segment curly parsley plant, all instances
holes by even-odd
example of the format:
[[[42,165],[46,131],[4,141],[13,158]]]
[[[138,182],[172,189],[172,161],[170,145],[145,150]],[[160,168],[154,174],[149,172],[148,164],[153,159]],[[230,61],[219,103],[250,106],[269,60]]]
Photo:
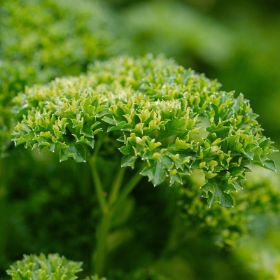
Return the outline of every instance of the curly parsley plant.
[[[104,271],[106,256],[106,237],[110,229],[111,222],[117,209],[144,176],[155,186],[162,184],[171,185],[186,185],[191,175],[198,170],[202,173],[204,184],[201,188],[201,193],[207,200],[210,207],[215,201],[227,207],[233,206],[232,193],[242,188],[242,181],[250,163],[273,169],[274,165],[269,156],[273,151],[271,141],[262,134],[262,129],[258,123],[248,101],[241,95],[222,90],[219,83],[179,66],[171,60],[160,57],[147,56],[137,59],[122,57],[95,63],[87,73],[78,77],[59,78],[46,85],[37,85],[27,89],[24,93],[17,96],[14,101],[18,119],[13,135],[16,145],[24,144],[26,148],[48,149],[59,154],[60,161],[72,159],[78,162],[86,162],[90,163],[93,180],[103,215],[100,224],[96,239],[97,244],[93,259],[96,274]],[[102,170],[102,158],[109,158],[119,166],[117,170]],[[112,182],[108,185],[103,183],[112,177]],[[100,172],[106,175],[106,179],[100,176]],[[130,175],[124,176],[125,172]]]

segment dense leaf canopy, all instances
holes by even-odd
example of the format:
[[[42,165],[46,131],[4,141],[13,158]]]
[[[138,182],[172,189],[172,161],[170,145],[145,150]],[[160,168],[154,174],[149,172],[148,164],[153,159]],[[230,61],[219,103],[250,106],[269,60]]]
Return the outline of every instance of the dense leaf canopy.
[[[264,136],[248,101],[241,95],[235,97],[234,92],[223,91],[217,81],[213,81],[175,64],[173,61],[160,57],[148,56],[142,59],[134,59],[123,57],[95,64],[87,74],[78,77],[57,79],[48,85],[31,87],[15,99],[15,107],[19,120],[14,132],[14,141],[18,144],[25,143],[25,147],[38,148],[45,147],[60,154],[61,161],[71,158],[79,162],[85,161],[94,148],[96,140],[100,143],[108,138],[113,140],[123,156],[122,166],[134,167],[135,163],[142,161],[141,174],[145,176],[155,185],[168,181],[170,185],[181,184],[196,169],[202,170],[205,178],[203,189],[210,205],[216,200],[226,206],[232,206],[232,199],[229,193],[239,188],[249,163],[273,168],[273,164],[268,157],[272,151],[270,140]],[[107,145],[104,149],[109,149]]]

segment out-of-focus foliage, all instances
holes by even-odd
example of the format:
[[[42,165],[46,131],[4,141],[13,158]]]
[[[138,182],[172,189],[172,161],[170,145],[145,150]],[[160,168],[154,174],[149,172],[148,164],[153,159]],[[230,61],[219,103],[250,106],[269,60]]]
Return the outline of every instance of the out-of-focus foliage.
[[[9,103],[12,97],[26,87],[35,83],[46,82],[56,77],[63,75],[68,75],[79,74],[87,69],[88,64],[96,59],[100,59],[108,57],[119,51],[116,45],[115,35],[113,32],[114,22],[113,17],[107,9],[97,1],[81,0],[77,6],[75,1],[63,0],[59,1],[49,0],[29,0],[25,1],[19,0],[12,0],[2,2],[0,9],[0,23],[1,27],[0,32],[0,104],[1,108],[0,123],[0,141],[5,143],[9,141],[7,133],[13,115],[9,115]]]
[[[210,18],[201,15],[189,8],[181,4],[172,2],[158,2],[133,5],[130,9],[124,11],[123,16],[124,25],[127,29],[125,31],[129,38],[129,42],[132,44],[130,48],[132,53],[143,54],[150,52],[157,54],[162,53],[176,58],[181,63],[189,67],[191,65],[195,66],[195,63],[199,61],[210,65],[219,64],[228,59],[232,51],[233,45],[231,34],[227,32],[227,29],[220,25]],[[217,42],[217,37],[220,40]]]
[[[246,235],[239,241],[239,245],[233,252],[234,255],[243,262],[246,263],[249,269],[255,273],[255,279],[279,279],[280,275],[280,257],[279,253],[280,249],[279,236],[280,227],[279,218],[279,214],[275,214],[271,210],[266,213],[259,212],[251,222],[250,225],[250,235]],[[262,196],[264,197],[263,201],[267,200],[268,197]]]
[[[76,78],[57,79],[49,85],[31,88],[16,98],[16,107],[20,118],[14,133],[14,141],[18,144],[24,143],[26,147],[37,148],[46,148],[59,153],[61,161],[72,158],[78,162],[86,161],[87,150],[94,148],[95,138],[100,137],[106,132],[112,132],[113,138],[121,143],[118,147],[122,154],[122,167],[132,167],[141,160],[143,164],[142,175],[147,177],[156,186],[168,180],[170,185],[177,183],[182,184],[185,177],[197,169],[202,170],[205,177],[204,191],[210,205],[216,201],[227,207],[232,205],[230,193],[240,188],[240,181],[244,176],[247,166],[251,162],[273,169],[273,163],[268,157],[273,151],[270,140],[262,135],[262,131],[248,102],[242,95],[234,97],[234,93],[222,91],[218,83],[178,66],[172,61],[160,58],[146,57],[136,60],[126,58],[119,58],[96,64],[87,75]]]
[[[218,246],[236,246],[236,241],[249,232],[250,224],[258,215],[264,214],[268,215],[273,214],[278,214],[280,209],[280,188],[277,176],[273,172],[259,168],[254,168],[252,173],[248,173],[244,181],[244,189],[234,195],[235,202],[235,207],[231,208],[222,208],[214,205],[209,209],[206,199],[201,196],[199,189],[205,182],[202,174],[198,172],[192,176],[190,182],[183,187],[185,188],[180,188],[179,193],[181,199],[178,204],[182,209],[183,218],[189,226],[199,227],[201,231],[212,234]]]
[[[75,1],[31,0],[24,1],[18,0],[5,1],[1,8],[1,32],[0,36],[1,40],[0,50],[2,67],[1,96],[6,93],[12,94],[21,91],[24,86],[40,82],[45,82],[56,77],[63,75],[67,75],[78,74],[86,70],[88,64],[98,58],[106,58],[114,53],[114,36],[111,29],[113,24],[110,18],[110,13],[98,2],[85,0],[79,1],[79,5],[75,5]]]
[[[0,169],[5,171],[5,176],[1,176],[0,201],[0,227],[1,231],[0,246],[0,267],[2,271],[13,260],[20,258],[23,253],[36,253],[40,252],[49,253],[56,252],[85,262],[85,269],[88,270],[88,264],[94,240],[92,234],[96,229],[97,218],[99,213],[94,190],[90,184],[91,180],[87,166],[75,165],[69,163],[55,164],[58,159],[46,154],[34,155],[25,152],[13,151],[10,156],[6,158],[6,164],[10,168]]]

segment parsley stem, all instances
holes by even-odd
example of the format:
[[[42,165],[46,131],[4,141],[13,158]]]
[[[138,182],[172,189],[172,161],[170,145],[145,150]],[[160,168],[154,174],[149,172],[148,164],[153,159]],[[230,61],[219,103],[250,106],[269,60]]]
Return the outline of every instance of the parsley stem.
[[[104,188],[99,176],[96,164],[97,154],[96,152],[91,159],[90,157],[89,164],[90,164],[93,181],[94,186],[96,191],[98,201],[102,213],[101,220],[96,233],[96,245],[92,259],[94,273],[102,274],[105,266],[105,262],[107,253],[107,238],[110,226],[110,222],[111,216],[109,212],[109,207],[104,195]]]
[[[142,177],[140,174],[136,173],[129,181],[124,187],[120,193],[120,191],[125,173],[125,168],[120,168],[112,184],[111,192],[107,201],[105,198],[104,193],[104,189],[99,176],[96,164],[96,159],[97,155],[95,154],[89,161],[91,168],[92,175],[93,181],[96,191],[98,200],[102,213],[101,221],[97,230],[96,237],[96,244],[95,249],[92,260],[93,262],[94,273],[101,275],[103,274],[105,267],[108,250],[108,236],[111,224],[111,218],[114,214],[114,213],[118,208],[120,204],[124,201],[139,182]]]
[[[102,216],[101,222],[97,231],[97,236],[96,243],[95,252],[93,256],[93,261],[94,273],[96,273],[100,275],[102,275],[104,271],[106,260],[108,248],[107,247],[108,235],[110,227],[111,216],[110,212],[108,212]]]
[[[118,196],[121,185],[122,185],[123,179],[125,172],[125,168],[120,168],[119,171],[116,176],[112,185],[112,190],[109,199],[109,205],[111,206],[116,200]]]
[[[124,187],[117,200],[112,206],[112,210],[114,211],[128,196],[137,185],[140,181],[142,177],[139,173],[136,173]]]
[[[89,161],[91,168],[92,175],[94,187],[95,187],[98,201],[99,204],[102,212],[104,214],[108,212],[108,208],[107,203],[105,199],[104,193],[104,189],[99,176],[96,164],[96,158],[94,155]]]

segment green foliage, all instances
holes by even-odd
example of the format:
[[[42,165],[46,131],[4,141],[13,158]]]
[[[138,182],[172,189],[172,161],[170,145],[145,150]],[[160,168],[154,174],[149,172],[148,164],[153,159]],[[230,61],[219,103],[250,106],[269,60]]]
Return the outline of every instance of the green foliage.
[[[252,236],[251,227],[251,221],[257,219],[259,214],[277,212],[277,201],[279,197],[279,184],[271,173],[263,170],[254,168],[252,173],[248,173],[244,190],[238,194],[238,198],[244,194],[245,202],[239,200],[234,207],[225,209],[214,205],[209,209],[203,199],[191,197],[185,198],[185,192],[194,193],[200,185],[201,176],[192,176],[192,185],[188,184],[183,188],[151,188],[150,184],[143,182],[140,187],[136,189],[128,203],[122,205],[122,211],[116,215],[119,221],[115,221],[109,238],[110,258],[108,265],[108,279],[133,279],[131,274],[152,276],[157,273],[168,279],[186,279],[182,273],[177,274],[176,278],[169,276],[178,271],[178,263],[189,269],[194,276],[187,279],[202,279],[208,275],[210,279],[219,279],[221,271],[237,277],[238,271],[234,272],[230,264],[236,261],[225,258],[217,248],[213,247],[214,242],[220,246],[225,246],[232,251],[231,246],[238,247],[239,239],[245,234]],[[5,254],[7,264],[21,252],[51,252],[55,250],[61,254],[85,262],[85,271],[89,273],[88,263],[90,258],[89,251],[94,249],[92,233],[96,230],[97,216],[99,212],[94,191],[87,177],[88,170],[83,164],[77,165],[69,161],[58,165],[45,154],[35,154],[37,158],[32,162],[23,151],[20,155],[16,154],[18,165],[10,175],[12,179],[8,193],[7,208],[2,210],[1,223],[4,221],[5,213],[9,213],[9,223],[4,225],[1,229],[1,239],[7,234]],[[170,250],[176,256],[186,252],[190,253],[181,260],[167,258],[163,263],[164,258],[169,257],[170,251],[166,256],[164,252],[169,243],[168,238],[174,229],[173,221],[175,217],[179,218],[178,213],[171,210],[177,198],[176,189],[184,200],[183,210],[183,220],[178,219],[176,227],[180,229],[181,235],[172,237],[172,242],[175,246]],[[248,210],[247,206],[241,207],[244,203],[250,207],[251,201],[261,201],[257,197],[262,197],[262,203],[251,203],[258,206],[259,211],[252,212],[247,220]],[[102,160],[101,169],[112,170],[112,165]],[[142,266],[152,266],[145,272],[133,272]],[[239,274],[247,264],[245,258],[239,266]],[[133,271],[117,277],[116,270],[127,271]],[[121,218],[123,212],[129,212],[128,218]],[[235,219],[236,208],[242,210]],[[167,275],[163,273],[168,265],[170,271]],[[199,265],[200,261],[205,263],[203,271]],[[154,267],[154,263],[163,262],[161,266]],[[24,178],[20,185],[16,177]],[[32,167],[24,166],[27,159]],[[213,272],[214,267],[219,270]],[[104,172],[102,178],[108,173]],[[242,280],[252,279],[247,277]],[[202,200],[203,204],[197,204]]]
[[[113,25],[113,18],[105,7],[95,0],[91,1],[85,0],[79,1],[79,6],[75,5],[75,1],[61,0],[63,1],[45,0],[29,0],[25,1],[19,0],[13,0],[11,1],[4,1],[1,6],[0,29],[0,101],[1,111],[4,107],[5,113],[0,115],[0,142],[6,147],[9,142],[9,135],[8,131],[12,120],[12,115],[9,111],[9,106],[11,98],[17,93],[21,91],[27,86],[36,83],[47,82],[57,76],[78,74],[86,70],[89,63],[97,59],[101,59],[112,55],[117,52],[115,41],[115,36],[112,31]]]
[[[128,277],[127,278],[127,279],[136,280],[169,280],[166,277],[152,270],[139,270],[141,271],[137,271]]]
[[[143,0],[109,0],[105,3],[116,9],[111,10],[103,3],[92,0],[75,1],[71,0],[8,0],[0,4],[0,155],[7,155],[0,162],[0,278],[3,278],[8,265],[24,253],[31,254],[56,252],[84,263],[79,279],[97,270],[96,259],[101,263],[98,275],[106,275],[107,280],[157,280],[234,279],[247,280],[279,278],[279,180],[270,172],[251,165],[257,164],[274,170],[274,163],[267,158],[272,151],[270,139],[265,138],[247,101],[241,96],[223,91],[218,83],[181,67],[163,57],[117,58],[88,67],[90,63],[108,58],[120,52],[124,46],[127,55],[163,53],[180,64],[206,73],[210,77],[218,77],[226,88],[234,88],[250,99],[252,106],[261,116],[259,120],[268,134],[278,140],[279,68],[275,62],[279,60],[279,24],[275,0],[242,1],[238,4],[219,0],[204,1],[184,0],[169,1]],[[52,263],[53,270],[68,273],[69,263],[57,255],[47,257],[31,255],[12,267],[15,278],[21,272],[42,273],[46,263]],[[15,122],[15,112],[19,122],[14,133],[15,140],[34,150],[29,152],[12,146],[10,131]],[[174,185],[172,188],[153,188],[146,178],[142,178],[138,188],[133,189],[139,179],[139,171],[154,184]],[[11,98],[24,91],[15,100],[15,111],[11,111]],[[33,84],[44,83],[61,76],[66,76],[43,86]],[[58,157],[63,161],[70,158],[87,164],[70,161],[59,163]],[[106,280],[97,276],[90,276],[87,280]],[[101,191],[95,193],[96,181],[101,187]],[[66,77],[79,74],[89,72],[77,78]],[[253,172],[245,174],[249,167]],[[225,208],[213,201],[221,202]],[[40,276],[49,280],[48,275]]]
[[[244,92],[245,96],[250,99],[252,106],[260,115],[260,121],[265,127],[268,134],[278,139],[280,124],[278,114],[279,92],[280,84],[278,78],[280,74],[279,67],[270,62],[280,60],[278,48],[279,44],[279,29],[280,23],[279,18],[273,12],[278,3],[269,3],[269,1],[243,1],[241,5],[217,0],[205,1],[183,0],[185,1],[137,1],[132,5],[126,5],[121,11],[121,16],[129,45],[128,52],[134,54],[143,54],[149,52],[156,54],[163,53],[169,57],[174,57],[178,63],[204,72],[210,77],[218,77],[225,87],[240,92]],[[261,23],[265,21],[265,26]]]
[[[234,253],[238,258],[247,263],[248,267],[255,273],[255,279],[261,280],[264,279],[279,279],[280,275],[280,269],[279,246],[279,223],[278,227],[272,226],[268,231],[263,234],[257,234],[250,238],[246,237],[241,240],[240,245],[234,252]],[[278,219],[278,217],[274,217],[274,221]]]
[[[236,246],[236,242],[242,237],[250,232],[251,223],[260,215],[278,214],[280,209],[280,194],[279,181],[276,175],[270,171],[260,168],[253,168],[253,172],[247,174],[244,183],[244,191],[233,194],[237,205],[232,208],[225,208],[214,205],[209,209],[206,199],[200,196],[199,188],[204,184],[204,178],[198,173],[192,176],[190,182],[179,189],[179,199],[178,203],[179,207],[182,211],[183,218],[188,225],[193,228],[199,228],[200,231],[206,233],[214,238],[216,245],[229,247]]]
[[[1,59],[6,63],[10,63],[10,71],[5,65],[5,69],[10,74],[8,75],[4,72],[2,77],[4,82],[1,83],[1,92],[8,92],[11,94],[22,90],[24,85],[34,83],[47,81],[55,77],[67,74],[76,74],[85,70],[89,62],[97,58],[102,58],[107,57],[112,54],[113,50],[112,45],[113,39],[113,35],[110,29],[111,21],[110,23],[109,14],[99,2],[82,0],[77,7],[74,1],[32,0],[25,1],[17,0],[5,1],[1,9],[2,14],[1,19]],[[12,67],[14,61],[24,68]],[[17,77],[17,75],[24,75],[22,83]],[[27,76],[29,70],[34,76],[34,80],[30,75]],[[20,25],[15,21],[20,18]]]
[[[41,254],[40,256],[31,255],[29,256],[24,256],[23,260],[17,262],[13,264],[7,272],[11,277],[12,280],[28,280],[32,279],[41,280],[74,280],[79,278],[75,275],[81,271],[81,263],[70,261],[63,257],[59,257],[57,254],[45,256]]]
[[[0,201],[0,271],[2,271],[21,254],[35,254],[39,252],[49,253],[56,252],[62,255],[69,256],[73,259],[84,261],[84,270],[89,271],[89,259],[94,246],[93,232],[95,232],[100,212],[98,208],[94,189],[91,185],[91,178],[88,169],[81,165],[68,162],[57,164],[58,159],[48,154],[27,153],[23,150],[13,150],[5,160],[5,168],[1,166]]]
[[[32,255],[25,255],[22,260],[18,261],[11,265],[7,273],[11,277],[10,280],[29,280],[33,279],[40,280],[69,280],[82,279],[76,275],[82,271],[82,263],[78,262],[68,261],[65,257],[61,257],[56,254],[50,254],[46,256],[42,254],[40,256]],[[145,270],[141,270],[132,274],[127,277],[123,276],[123,279],[138,280],[167,280],[167,278],[153,271]],[[90,277],[87,277],[83,280],[106,280],[106,278],[95,275]]]
[[[88,277],[84,280],[106,280],[106,278],[102,277],[103,278],[96,276],[91,276],[93,277]]]
[[[102,277],[101,279],[101,277],[94,275],[96,276],[88,277],[84,280],[106,280],[106,278]]]
[[[280,44],[279,36],[277,36],[280,24],[280,21],[269,17],[266,19],[267,23],[265,27],[260,23],[259,18],[251,14],[251,24],[246,23],[250,14],[242,14],[240,21],[231,20],[229,24],[232,25],[232,31],[228,30],[234,35],[235,44],[235,48],[230,57],[225,63],[216,69],[214,75],[218,75],[224,82],[227,87],[238,89],[245,93],[250,100],[253,107],[260,115],[260,120],[265,127],[267,132],[276,139],[278,139],[280,122],[279,122],[277,105],[279,102],[280,86],[280,82],[278,78],[280,74],[279,68],[271,65],[271,61],[279,61],[280,57],[277,46]]]
[[[143,165],[141,174],[148,177],[155,186],[167,181],[172,185],[176,183],[181,184],[196,169],[202,170],[205,177],[204,191],[210,205],[216,201],[227,207],[233,204],[230,193],[238,189],[250,162],[269,168],[274,168],[273,163],[268,157],[272,152],[271,141],[262,135],[262,131],[248,102],[242,95],[235,97],[233,92],[222,91],[218,83],[177,65],[173,61],[148,56],[142,59],[118,58],[102,63],[96,63],[87,74],[79,77],[58,79],[48,85],[29,88],[15,99],[16,109],[19,119],[14,132],[14,140],[17,145],[22,144],[30,148],[46,148],[59,153],[61,161],[71,158],[79,162],[86,161],[86,155],[94,148],[95,138],[110,137],[122,154],[122,167],[133,167],[141,160]],[[105,147],[105,154],[110,149]]]

